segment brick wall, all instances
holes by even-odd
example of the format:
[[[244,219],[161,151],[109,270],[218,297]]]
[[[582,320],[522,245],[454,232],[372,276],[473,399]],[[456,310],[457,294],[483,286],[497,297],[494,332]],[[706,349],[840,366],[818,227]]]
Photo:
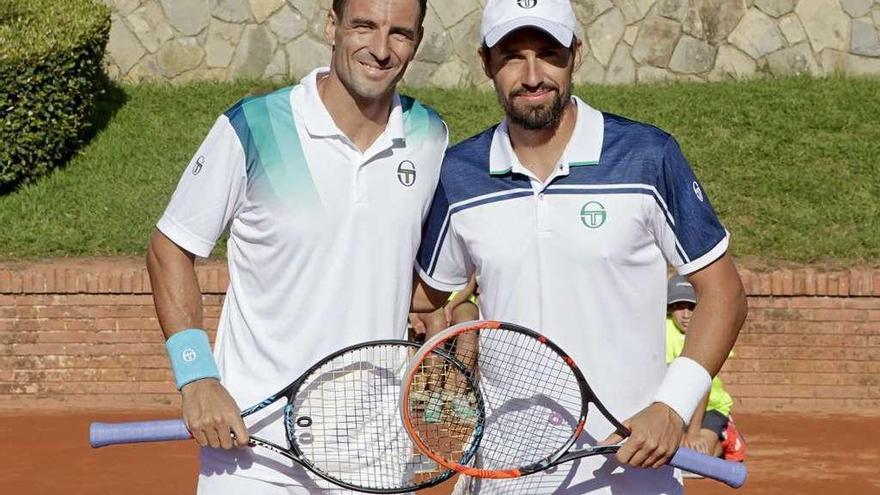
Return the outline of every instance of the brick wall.
[[[35,406],[58,409],[173,409],[178,403],[151,300],[148,277],[139,258],[88,261],[64,260],[33,264],[0,264],[0,411]],[[736,347],[736,357],[727,362],[721,376],[736,399],[738,411],[804,411],[880,413],[880,269],[856,269],[826,272],[807,268],[766,272],[741,270],[752,310]],[[224,263],[213,262],[198,266],[199,281],[204,295],[206,327],[215,329],[228,279]]]

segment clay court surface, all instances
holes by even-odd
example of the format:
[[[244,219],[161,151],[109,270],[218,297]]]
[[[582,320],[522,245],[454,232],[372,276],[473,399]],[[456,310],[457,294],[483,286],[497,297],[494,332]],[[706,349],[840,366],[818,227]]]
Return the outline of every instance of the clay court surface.
[[[148,419],[169,416],[143,413],[105,413],[27,416],[11,413],[0,413],[0,493],[13,495],[52,494],[78,495],[123,493],[127,495],[164,494],[193,494],[197,466],[195,445],[189,442],[119,446],[91,449],[87,442],[88,424],[92,421],[118,421]],[[746,437],[749,453],[750,479],[743,489],[735,491],[709,480],[687,480],[688,495],[741,494],[752,495],[788,494],[843,495],[880,494],[880,417],[822,416],[802,416],[774,414],[748,415],[736,415],[737,424]],[[448,488],[441,486],[421,493],[435,495],[448,493]]]

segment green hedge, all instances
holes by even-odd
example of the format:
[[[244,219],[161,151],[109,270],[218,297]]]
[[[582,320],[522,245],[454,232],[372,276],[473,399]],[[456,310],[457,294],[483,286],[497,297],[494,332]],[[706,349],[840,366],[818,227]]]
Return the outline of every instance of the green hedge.
[[[101,65],[110,29],[110,10],[104,5],[92,0],[1,0],[0,5],[0,191],[12,185],[30,180],[64,162],[81,143],[95,95],[100,86]]]

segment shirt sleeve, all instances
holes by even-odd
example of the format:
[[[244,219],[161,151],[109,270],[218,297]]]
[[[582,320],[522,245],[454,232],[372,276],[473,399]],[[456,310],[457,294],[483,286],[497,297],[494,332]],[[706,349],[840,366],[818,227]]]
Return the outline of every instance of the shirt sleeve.
[[[244,151],[236,134],[226,116],[220,116],[184,171],[165,211],[157,224],[157,228],[178,246],[200,257],[208,257],[216,242],[239,210],[245,198],[246,178]]]
[[[650,215],[649,227],[666,259],[683,275],[692,273],[712,263],[726,252],[730,236],[718,218],[708,198],[676,141],[670,137],[663,150],[663,156],[654,185],[658,194],[658,208],[653,209]]]
[[[474,269],[463,240],[456,234],[453,222],[453,213],[442,180],[438,185],[426,221],[423,226],[422,238],[417,257],[417,270],[421,278],[434,289],[449,292],[460,290],[466,286],[470,275]]]

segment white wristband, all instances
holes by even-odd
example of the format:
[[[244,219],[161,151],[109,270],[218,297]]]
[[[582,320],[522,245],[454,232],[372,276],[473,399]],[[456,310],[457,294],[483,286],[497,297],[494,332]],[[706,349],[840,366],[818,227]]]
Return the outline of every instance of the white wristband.
[[[652,402],[662,402],[675,411],[682,419],[686,425],[688,425],[699,403],[709,390],[713,379],[706,370],[697,362],[689,358],[681,356],[671,362],[659,387]]]

